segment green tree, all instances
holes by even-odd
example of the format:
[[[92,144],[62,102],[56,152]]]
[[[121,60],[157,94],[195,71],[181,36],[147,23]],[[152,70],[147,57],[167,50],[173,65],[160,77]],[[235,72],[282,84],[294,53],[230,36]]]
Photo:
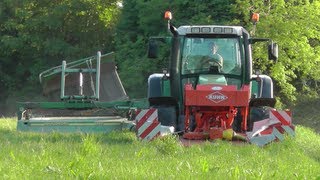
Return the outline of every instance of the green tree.
[[[131,97],[142,97],[146,96],[147,88],[147,77],[153,72],[161,72],[161,68],[164,68],[163,63],[157,60],[155,61],[146,59],[148,38],[153,35],[157,35],[161,32],[166,32],[165,25],[166,22],[162,18],[165,11],[168,6],[168,2],[163,2],[154,0],[150,1],[134,0],[136,1],[123,1],[123,7],[117,30],[116,43],[117,60],[120,70],[120,76],[124,84],[125,88]]]
[[[287,1],[283,0],[254,1],[242,1],[238,0],[233,9],[238,9],[239,19],[237,20],[247,26],[250,21],[241,21],[241,17],[248,17],[252,11],[260,13],[261,21],[257,24],[257,28],[254,36],[261,37],[271,38],[279,44],[279,61],[276,63],[271,63],[266,60],[264,48],[258,47],[254,49],[255,56],[254,63],[256,69],[260,69],[267,73],[270,73],[272,77],[275,81],[278,97],[282,97],[282,102],[294,102],[298,94],[318,95],[319,91],[319,87],[317,83],[320,79],[319,75],[320,71],[319,67],[320,61],[320,33],[319,29],[320,5],[320,1],[296,0],[291,0]]]
[[[44,0],[40,1],[34,0],[5,0],[0,2],[0,77],[1,93],[0,97],[4,98],[11,94],[12,97],[16,92],[22,90],[39,92],[38,73],[50,67],[60,64],[62,60],[73,60],[77,58],[94,55],[96,51],[100,50],[104,52],[108,52],[114,49],[114,42],[113,40],[115,25],[118,19],[119,9],[117,5],[117,0]]]

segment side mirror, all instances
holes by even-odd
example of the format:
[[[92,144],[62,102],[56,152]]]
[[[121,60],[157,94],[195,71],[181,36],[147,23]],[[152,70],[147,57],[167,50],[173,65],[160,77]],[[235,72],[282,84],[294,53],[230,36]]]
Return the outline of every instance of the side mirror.
[[[158,45],[155,39],[151,39],[149,40],[148,49],[148,58],[157,58],[158,56]]]
[[[278,44],[276,43],[270,42],[272,43],[268,45],[268,54],[269,60],[272,60],[277,61],[278,57]]]

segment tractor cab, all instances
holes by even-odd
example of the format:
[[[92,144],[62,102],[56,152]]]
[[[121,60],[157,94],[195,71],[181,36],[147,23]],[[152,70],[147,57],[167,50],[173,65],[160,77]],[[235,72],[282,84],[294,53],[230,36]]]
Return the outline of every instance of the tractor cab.
[[[190,81],[194,86],[200,84],[234,85],[236,85],[239,89],[241,86],[243,77],[243,73],[244,68],[242,66],[245,64],[244,59],[244,54],[243,50],[240,45],[240,39],[236,37],[219,37],[210,36],[206,37],[185,37],[183,42],[181,54],[181,67],[182,85]]]
[[[183,109],[184,97],[184,86],[187,84],[191,84],[195,89],[197,85],[212,84],[224,86],[236,86],[238,90],[244,86],[242,85],[249,85],[252,73],[251,52],[249,40],[249,33],[243,28],[239,26],[218,26],[214,25],[202,26],[182,26],[176,29],[172,24],[170,30],[173,35],[171,38],[164,38],[169,40],[171,48],[168,72],[169,78],[164,78],[168,82],[169,88],[158,88],[161,89],[170,89],[170,92],[165,94],[164,91],[156,93],[149,91],[149,98],[157,97],[170,96],[174,98],[178,103],[182,110]],[[149,57],[157,57],[156,53],[157,46],[155,46],[156,42],[168,42],[156,36],[156,38],[150,38],[149,49]],[[160,84],[167,84],[163,82]]]

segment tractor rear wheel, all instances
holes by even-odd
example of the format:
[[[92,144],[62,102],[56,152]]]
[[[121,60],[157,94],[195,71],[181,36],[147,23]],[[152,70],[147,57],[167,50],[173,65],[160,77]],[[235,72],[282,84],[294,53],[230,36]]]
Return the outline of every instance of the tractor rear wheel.
[[[176,110],[175,106],[157,105],[156,106],[152,106],[152,108],[156,108],[158,111],[158,119],[161,124],[161,125],[168,126],[173,126],[176,130],[177,123],[177,119]]]
[[[257,107],[251,107],[250,110],[250,116],[248,120],[248,131],[252,131],[254,122],[260,121],[265,119],[269,118],[269,113],[272,108],[267,106],[261,106]]]

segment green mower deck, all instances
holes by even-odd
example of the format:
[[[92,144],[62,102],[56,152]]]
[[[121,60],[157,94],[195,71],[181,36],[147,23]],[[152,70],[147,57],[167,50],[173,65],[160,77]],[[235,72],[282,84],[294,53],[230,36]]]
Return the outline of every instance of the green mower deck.
[[[116,130],[134,129],[135,123],[131,121],[129,116],[124,118],[124,117],[116,115],[115,111],[128,110],[133,110],[137,108],[144,108],[148,106],[147,101],[145,100],[134,101],[129,101],[100,102],[96,101],[85,101],[81,102],[77,101],[55,102],[24,102],[18,103],[18,117],[17,130],[20,131],[49,132],[83,132],[87,133],[96,132],[102,132],[107,133]],[[103,110],[104,116],[99,112]],[[37,114],[33,112],[40,110]],[[110,115],[105,115],[105,111]]]
[[[145,108],[149,107],[147,99],[137,100],[129,100],[116,71],[116,67],[114,61],[114,53],[110,53],[102,55],[99,51],[96,56],[86,58],[67,63],[62,60],[62,65],[51,68],[39,74],[40,83],[43,85],[43,93],[47,98],[49,102],[18,102],[17,107],[17,113],[18,117],[17,126],[17,131],[54,132],[83,132],[87,133],[94,132],[101,132],[105,133],[116,130],[132,129],[136,126],[130,115],[133,109],[141,108]]]
[[[129,130],[133,129],[135,125],[133,121],[129,121],[125,118],[117,116],[113,116],[115,117],[109,116],[111,117],[65,117],[43,118],[37,118],[26,120],[19,120],[17,126],[17,130],[21,131],[44,132],[76,132],[91,133],[95,133],[100,132],[105,133],[117,130],[123,130],[127,129]]]

